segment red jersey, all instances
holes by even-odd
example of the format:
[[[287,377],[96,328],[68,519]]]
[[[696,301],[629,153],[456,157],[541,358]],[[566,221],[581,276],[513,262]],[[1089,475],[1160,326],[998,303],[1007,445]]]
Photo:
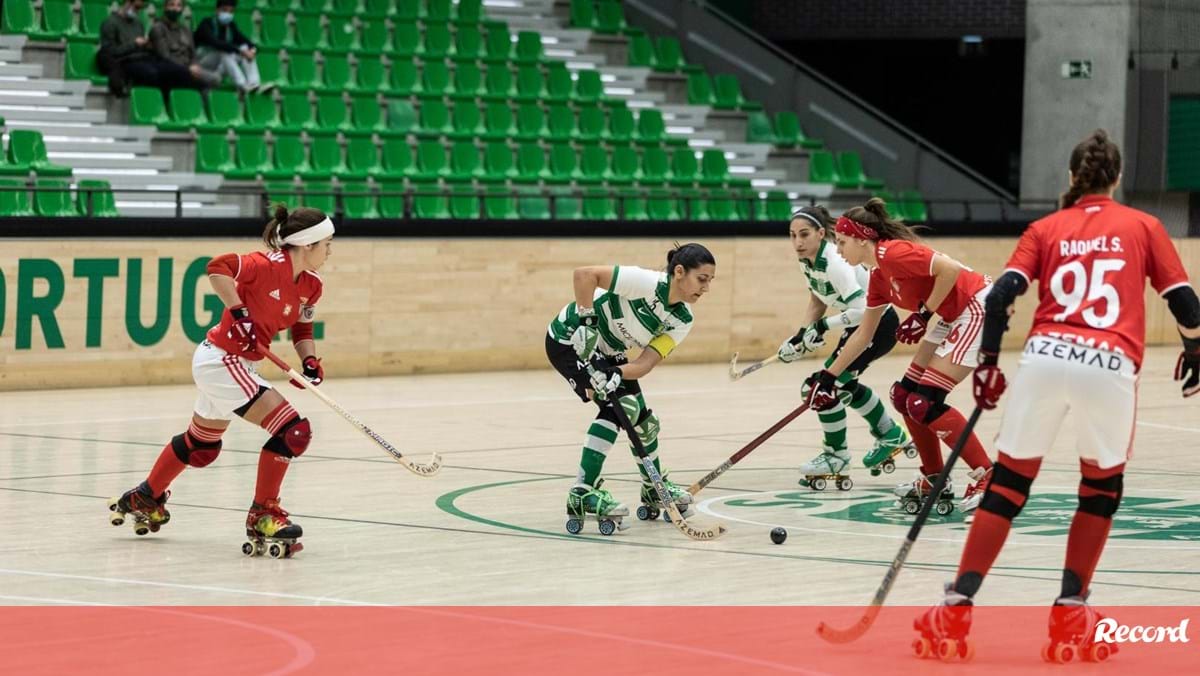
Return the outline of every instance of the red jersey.
[[[1042,335],[1080,343],[1103,350],[1126,354],[1140,367],[1144,351],[1145,325],[1144,286],[1146,277],[1160,294],[1189,283],[1187,273],[1163,225],[1153,216],[1118,203],[1106,196],[1088,195],[1070,207],[1036,221],[1023,234],[1005,269],[1022,274],[1030,283],[1039,279],[1039,301],[1030,335]]]
[[[883,240],[876,243],[877,267],[871,271],[867,293],[867,307],[878,307],[890,304],[911,311],[918,311],[933,290],[935,279],[932,270],[934,257],[941,254],[923,245],[903,240]],[[977,293],[987,287],[989,281],[981,274],[963,266],[953,288],[938,308],[930,308],[946,321],[952,321],[960,315]]]
[[[269,344],[276,334],[300,322],[313,322],[313,309],[322,295],[322,280],[315,272],[305,271],[294,281],[291,258],[286,251],[270,251],[242,255],[230,254],[216,258],[208,266],[209,274],[228,274],[237,282],[237,295],[248,309],[260,344]],[[262,360],[262,355],[255,352],[241,352],[229,334],[232,324],[231,314],[226,307],[218,325],[209,330],[207,337],[210,342],[231,354],[236,354],[253,361]]]

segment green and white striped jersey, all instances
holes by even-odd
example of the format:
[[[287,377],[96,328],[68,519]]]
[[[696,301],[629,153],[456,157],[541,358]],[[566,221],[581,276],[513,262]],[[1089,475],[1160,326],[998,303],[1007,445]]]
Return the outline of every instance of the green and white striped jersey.
[[[689,333],[694,320],[689,303],[681,302],[669,305],[669,283],[666,273],[632,266],[614,266],[610,288],[596,290],[593,305],[598,320],[597,327],[601,337],[598,348],[601,353],[611,356],[622,353],[634,347],[653,349],[665,358]],[[571,302],[563,308],[549,325],[548,334],[559,343],[569,344],[571,335],[580,324],[575,302]]]
[[[846,328],[858,325],[861,321],[865,305],[869,274],[864,266],[851,266],[827,240],[823,240],[814,261],[810,262],[806,259],[801,259],[801,265],[810,289],[816,298],[838,314],[827,319],[827,323],[831,328],[839,326]]]

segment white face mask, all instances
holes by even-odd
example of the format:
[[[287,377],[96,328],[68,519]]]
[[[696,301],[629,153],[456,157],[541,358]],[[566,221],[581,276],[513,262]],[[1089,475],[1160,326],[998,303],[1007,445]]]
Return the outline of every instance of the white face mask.
[[[232,13],[226,12],[218,12],[216,16],[218,21],[222,24],[228,24],[232,22],[234,17]]]
[[[137,9],[130,7],[125,10],[125,15],[129,18],[136,18],[138,14]]]

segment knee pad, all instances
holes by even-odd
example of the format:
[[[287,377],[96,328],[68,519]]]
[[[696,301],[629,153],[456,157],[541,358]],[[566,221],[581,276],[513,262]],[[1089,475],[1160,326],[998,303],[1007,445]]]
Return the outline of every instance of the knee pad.
[[[310,444],[312,436],[311,426],[307,419],[297,416],[283,425],[276,434],[269,439],[264,446],[264,449],[289,459],[302,455]]]
[[[197,440],[186,433],[174,436],[171,442],[174,453],[180,461],[192,467],[201,468],[211,464],[218,456],[222,447],[222,443],[219,439],[214,442],[205,442]]]
[[[838,385],[837,393],[838,397],[842,404],[848,407],[852,405],[854,401],[858,398],[861,385],[857,379],[851,379],[845,383]]]
[[[1029,495],[1033,479],[1019,474],[999,461],[993,465],[991,478],[986,492],[979,506],[980,509],[994,513],[1011,521],[1020,513]]]
[[[648,409],[644,411],[642,418],[635,427],[636,432],[643,445],[649,450],[651,445],[657,441],[660,429],[660,419],[652,410]]]
[[[1095,478],[1083,477],[1080,482],[1079,493],[1079,511],[1085,512],[1109,519],[1117,512],[1123,492],[1123,472],[1106,478]]]
[[[907,399],[910,394],[914,393],[918,385],[906,376],[892,385],[889,392],[892,405],[898,413],[905,415],[907,407]]]
[[[631,425],[636,426],[642,417],[642,406],[636,395],[631,394],[627,394],[621,396],[617,399]]]
[[[926,425],[936,420],[950,408],[943,402],[948,392],[935,388],[921,386],[914,392],[910,393],[906,399],[904,410],[908,417],[921,424]]]

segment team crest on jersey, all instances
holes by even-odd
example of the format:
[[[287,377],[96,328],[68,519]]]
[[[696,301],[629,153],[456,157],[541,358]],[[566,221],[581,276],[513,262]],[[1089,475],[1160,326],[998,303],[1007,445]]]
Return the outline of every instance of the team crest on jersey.
[[[279,289],[275,289],[269,293],[270,297],[276,300],[280,300],[282,298],[281,297]]]
[[[300,312],[301,314],[301,318],[303,321],[310,322],[314,319],[315,313],[315,309],[311,306],[302,304]]]
[[[290,303],[286,303],[283,309],[282,315],[287,318],[290,314],[292,309],[292,305]]]

